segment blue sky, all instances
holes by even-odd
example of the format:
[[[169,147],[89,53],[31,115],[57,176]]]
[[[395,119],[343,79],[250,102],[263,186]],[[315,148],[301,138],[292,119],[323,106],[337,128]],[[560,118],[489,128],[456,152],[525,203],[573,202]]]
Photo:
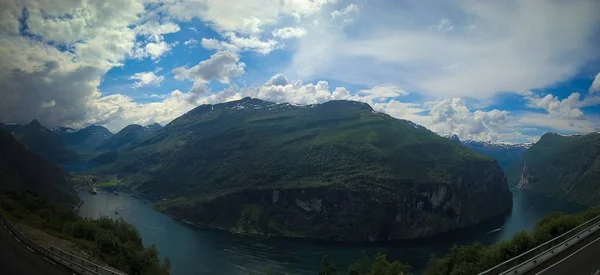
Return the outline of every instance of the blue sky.
[[[165,124],[198,105],[219,103],[249,96],[271,101],[311,104],[338,99],[368,102],[375,110],[418,123],[440,134],[456,134],[462,139],[514,142],[534,141],[547,131],[569,134],[600,131],[600,16],[600,2],[592,0],[560,1],[453,1],[373,0],[254,0],[232,1],[206,0],[119,0],[107,6],[95,1],[61,1],[57,3],[26,0],[22,1],[3,1],[0,34],[0,97],[0,121],[24,123],[36,118],[49,127],[60,126],[81,127],[92,124],[104,125],[114,132],[131,123],[146,124],[157,122]]]

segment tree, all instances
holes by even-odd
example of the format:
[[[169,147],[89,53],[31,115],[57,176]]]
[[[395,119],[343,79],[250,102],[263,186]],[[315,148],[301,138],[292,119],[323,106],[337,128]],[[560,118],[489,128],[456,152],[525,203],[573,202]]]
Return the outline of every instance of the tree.
[[[334,263],[331,261],[327,255],[326,254],[323,258],[322,262],[322,266],[320,270],[319,275],[331,275],[336,274],[336,268],[334,267]]]

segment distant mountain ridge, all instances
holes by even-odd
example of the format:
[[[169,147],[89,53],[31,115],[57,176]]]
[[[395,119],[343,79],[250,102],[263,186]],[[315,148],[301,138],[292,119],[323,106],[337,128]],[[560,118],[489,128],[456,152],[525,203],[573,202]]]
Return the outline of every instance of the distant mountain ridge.
[[[445,137],[474,151],[493,158],[497,160],[500,167],[506,172],[507,169],[511,169],[510,166],[519,161],[528,148],[533,145],[530,143],[519,143],[497,142],[484,141],[468,140],[462,141],[455,135],[446,135]]]
[[[97,147],[98,150],[117,150],[129,145],[140,140],[154,132],[162,128],[161,124],[156,123],[147,126],[143,126],[136,124],[132,124],[127,126],[117,133],[113,135],[106,140]]]
[[[10,133],[18,140],[34,152],[53,163],[64,168],[71,167],[65,164],[75,163],[79,163],[97,155],[99,151],[116,150],[132,143],[161,128],[160,124],[156,123],[146,126],[142,126],[134,124],[128,126],[118,133],[113,135],[108,129],[102,126],[93,125],[79,129],[75,129],[68,127],[56,127],[51,130],[41,125],[38,120],[34,120],[27,124],[5,123],[0,123],[0,129],[3,129]],[[139,129],[139,133],[130,133],[134,129]]]
[[[106,152],[97,162],[103,164],[96,172],[117,172],[122,180],[137,190],[163,198],[157,207],[173,216],[208,226],[253,234],[276,235],[317,238],[344,241],[372,241],[424,237],[475,224],[510,211],[512,199],[501,170],[494,160],[468,150],[449,141],[414,123],[374,111],[368,104],[351,101],[332,101],[321,104],[302,106],[274,103],[250,98],[235,101],[197,107],[146,137],[119,150]]]

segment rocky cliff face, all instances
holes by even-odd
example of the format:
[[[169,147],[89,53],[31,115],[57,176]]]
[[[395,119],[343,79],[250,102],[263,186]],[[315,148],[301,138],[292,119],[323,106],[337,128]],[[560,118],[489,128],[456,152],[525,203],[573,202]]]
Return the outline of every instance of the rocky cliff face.
[[[593,133],[582,135],[563,136],[553,133],[545,133],[539,141],[529,148],[515,170],[516,176],[510,176],[511,184],[521,189],[531,191],[553,197],[572,201],[591,206],[599,206],[600,196],[600,133]]]
[[[233,232],[262,235],[310,238],[349,242],[364,242],[407,239],[427,237],[472,225],[510,212],[512,208],[512,198],[501,170],[493,161],[487,164],[473,163],[467,165],[455,182],[450,184],[419,185],[397,196],[374,196],[365,192],[359,192],[326,187],[320,187],[277,189],[242,190],[215,197],[191,206],[166,208],[167,213],[178,218],[189,220],[197,224],[224,229]],[[481,168],[484,172],[484,177],[479,177]]]
[[[478,223],[510,211],[512,200],[503,173],[495,160],[476,153],[409,121],[399,120],[373,110],[368,104],[348,101],[335,101],[309,106],[270,103],[256,99],[246,99],[222,104],[201,106],[176,119],[160,130],[110,156],[103,157],[103,169],[119,173],[124,182],[129,182],[133,188],[164,198],[159,205],[166,213],[197,223],[239,232],[315,238],[342,241],[373,241],[425,237]]]

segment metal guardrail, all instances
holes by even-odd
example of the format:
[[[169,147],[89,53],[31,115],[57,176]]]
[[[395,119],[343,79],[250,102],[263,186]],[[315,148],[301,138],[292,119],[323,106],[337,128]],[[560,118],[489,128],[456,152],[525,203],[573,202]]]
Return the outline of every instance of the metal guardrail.
[[[547,251],[573,237],[599,222],[600,222],[600,216],[597,216],[589,220],[561,235],[517,256],[481,273],[479,275],[496,275],[501,274],[526,262],[542,253]]]
[[[123,273],[111,270],[66,252],[54,247],[46,248],[38,244],[23,234],[9,221],[0,214],[0,222],[1,220],[14,235],[28,247],[38,252],[44,256],[48,257],[72,270],[73,271],[79,274],[106,275],[126,275]]]

